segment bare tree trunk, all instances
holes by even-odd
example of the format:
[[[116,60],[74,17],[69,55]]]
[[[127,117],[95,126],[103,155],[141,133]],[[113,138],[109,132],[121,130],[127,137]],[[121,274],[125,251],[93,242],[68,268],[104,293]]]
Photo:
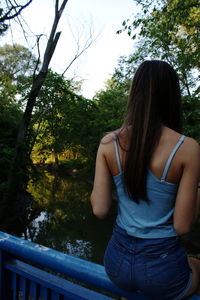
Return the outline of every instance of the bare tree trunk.
[[[36,77],[33,78],[32,88],[31,89],[27,103],[26,109],[24,114],[18,134],[17,139],[17,144],[20,144],[25,142],[25,140],[33,109],[34,105],[35,105],[36,99],[42,86],[45,79],[48,71],[48,67],[56,47],[58,40],[60,36],[61,32],[56,32],[57,26],[63,11],[68,0],[63,0],[63,2],[59,10],[58,5],[59,1],[57,0],[55,4],[55,14],[54,21],[48,41],[44,55],[43,61],[41,69]]]
[[[61,16],[66,5],[69,0],[63,0],[63,1],[59,9],[59,0],[56,0],[55,5],[55,13],[54,20],[44,55],[42,66],[37,76],[33,76],[32,87],[29,96],[26,107],[21,123],[18,133],[16,142],[15,153],[13,162],[11,166],[8,183],[8,191],[6,201],[6,208],[12,204],[14,209],[21,200],[21,195],[25,190],[27,186],[28,180],[28,172],[29,162],[30,158],[28,149],[30,140],[29,131],[32,112],[38,95],[41,88],[46,77],[48,70],[49,64],[54,53],[58,40],[60,36],[61,32],[56,32],[57,27]],[[11,213],[10,211],[7,213]]]

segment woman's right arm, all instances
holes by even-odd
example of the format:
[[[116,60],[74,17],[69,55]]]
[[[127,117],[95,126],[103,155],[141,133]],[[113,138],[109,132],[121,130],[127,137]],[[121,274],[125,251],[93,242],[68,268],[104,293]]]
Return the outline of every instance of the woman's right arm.
[[[182,235],[189,232],[193,224],[198,217],[199,211],[200,194],[198,191],[198,184],[200,176],[200,147],[198,143],[192,139],[189,139],[185,145],[185,148],[183,156],[183,171],[182,176],[180,181],[177,195],[176,200],[174,214],[174,228],[178,235]]]
[[[96,162],[95,175],[93,189],[90,198],[93,211],[94,215],[101,219],[104,218],[107,214],[110,208],[112,200],[111,194],[112,188],[112,178],[106,159],[105,150],[104,150],[107,145],[101,143],[98,150],[97,155]]]

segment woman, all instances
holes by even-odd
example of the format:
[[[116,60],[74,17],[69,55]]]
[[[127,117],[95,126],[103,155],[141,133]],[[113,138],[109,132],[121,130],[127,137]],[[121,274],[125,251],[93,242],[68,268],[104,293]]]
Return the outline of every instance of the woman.
[[[151,299],[165,299],[176,300],[184,298],[200,289],[200,261],[193,258],[187,258],[186,254],[180,244],[180,236],[190,231],[192,225],[198,217],[199,202],[197,198],[198,180],[200,176],[200,147],[194,139],[181,135],[181,98],[179,84],[176,73],[170,65],[164,62],[155,60],[143,62],[136,71],[131,87],[125,120],[123,125],[120,129],[108,134],[102,139],[97,153],[95,177],[93,190],[91,196],[91,202],[94,214],[99,218],[103,218],[108,213],[111,203],[111,195],[112,177],[115,183],[118,197],[118,213],[114,230],[106,250],[104,261],[106,271],[111,280],[120,288],[130,291],[138,290]]]

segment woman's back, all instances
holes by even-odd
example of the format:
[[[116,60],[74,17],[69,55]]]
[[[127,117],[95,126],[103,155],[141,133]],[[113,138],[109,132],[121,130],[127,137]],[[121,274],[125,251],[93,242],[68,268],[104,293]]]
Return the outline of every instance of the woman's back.
[[[114,156],[112,167],[116,163],[120,172],[113,176],[117,191],[118,199],[118,210],[117,223],[120,227],[125,229],[127,233],[131,236],[143,238],[158,238],[175,236],[178,234],[174,231],[173,224],[173,215],[176,196],[178,186],[177,182],[170,182],[170,184],[166,181],[172,162],[177,152],[181,146],[184,140],[184,136],[176,135],[177,140],[175,145],[171,144],[174,148],[169,147],[170,152],[166,151],[166,145],[159,146],[161,141],[163,144],[163,136],[168,130],[163,126],[160,141],[155,149],[153,156],[156,156],[158,146],[160,148],[165,146],[163,150],[159,149],[159,151],[165,151],[167,154],[164,167],[158,163],[163,161],[163,154],[157,161],[157,156],[155,159],[151,160],[155,170],[148,169],[146,181],[147,198],[148,202],[143,199],[139,199],[139,204],[132,199],[125,188],[123,178],[123,174],[121,161],[119,152],[121,152],[121,157],[125,157],[122,149],[117,142],[117,133],[114,134],[113,143],[115,148],[114,151],[108,151],[109,157]]]
[[[166,174],[165,182],[172,186],[173,186],[174,194],[169,205],[170,212],[170,216],[175,215],[173,222],[178,234],[181,234],[184,230],[188,231],[190,228],[193,221],[194,210],[196,199],[196,189],[188,186],[188,179],[185,186],[184,185],[185,178],[190,177],[189,181],[193,181],[192,185],[197,187],[197,175],[199,168],[198,166],[194,167],[192,162],[197,163],[199,152],[199,146],[197,142],[191,138],[185,137],[174,154]],[[150,158],[149,166],[147,166],[149,171],[147,177],[150,187],[158,181],[160,181],[170,155],[178,143],[182,135],[165,126],[162,125],[160,137],[154,149]],[[116,149],[114,143],[114,139],[115,133],[111,133],[103,138],[100,148],[105,158],[109,170],[114,179],[115,183],[120,180],[116,177],[120,175],[119,165],[117,161]],[[117,139],[116,143],[119,154],[119,158],[122,172],[124,169],[129,141],[130,134],[129,130],[123,130],[124,131],[117,130]],[[148,216],[148,201],[145,205],[144,202],[139,209],[134,213],[139,214],[139,210],[144,210]],[[125,204],[126,212],[130,211],[134,214],[133,210]],[[123,176],[121,176],[120,185],[123,183]],[[162,205],[157,198],[158,206]],[[194,209],[189,209],[191,205]],[[147,208],[143,208],[146,204]],[[135,205],[130,204],[131,207]],[[153,176],[149,175],[150,172]],[[172,202],[173,204],[173,211],[172,208]],[[163,190],[163,196],[165,193]]]
[[[166,163],[169,157],[171,152],[179,140],[182,134],[180,134],[164,126],[163,126],[160,138],[154,150],[150,160],[149,168],[156,178],[161,179]],[[102,141],[102,146],[104,149],[108,166],[111,172],[112,176],[116,176],[119,172],[113,140],[115,135],[112,133],[104,137]],[[178,150],[178,153],[174,157],[168,172],[166,179],[166,181],[173,183],[178,183],[181,177],[184,158],[184,148],[183,144]],[[128,149],[129,141],[129,131],[123,131],[122,133],[118,134],[117,139],[118,148],[122,170],[124,170],[125,161],[126,155],[126,149]],[[184,140],[184,144],[192,141],[187,136]]]

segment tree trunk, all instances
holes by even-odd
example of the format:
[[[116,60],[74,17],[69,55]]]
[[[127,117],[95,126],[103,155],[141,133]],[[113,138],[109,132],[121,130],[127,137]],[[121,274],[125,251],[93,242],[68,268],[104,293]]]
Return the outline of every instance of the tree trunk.
[[[16,141],[15,152],[13,162],[11,166],[8,182],[8,191],[5,197],[5,211],[9,214],[14,213],[9,209],[16,207],[21,200],[21,193],[25,192],[28,182],[28,169],[30,166],[30,155],[29,151],[30,135],[30,124],[32,112],[38,95],[45,79],[47,74],[49,65],[57,44],[58,40],[60,36],[61,32],[56,32],[57,26],[63,11],[68,1],[69,0],[63,0],[62,4],[59,10],[59,0],[56,0],[55,5],[55,13],[54,20],[44,55],[42,66],[37,76],[33,76],[32,87],[29,96],[24,114],[19,129]]]
[[[59,165],[59,160],[58,153],[56,152],[54,152],[55,164],[56,169],[58,169]]]

